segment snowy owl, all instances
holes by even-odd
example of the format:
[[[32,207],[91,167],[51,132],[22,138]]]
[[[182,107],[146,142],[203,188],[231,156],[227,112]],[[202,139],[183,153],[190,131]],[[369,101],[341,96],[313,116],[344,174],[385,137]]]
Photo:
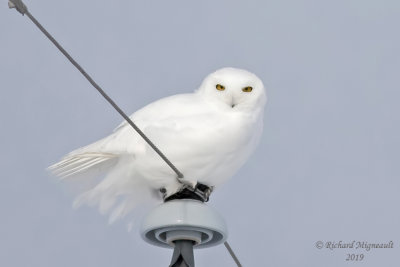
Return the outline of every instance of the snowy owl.
[[[164,98],[147,105],[130,116],[132,120],[184,175],[185,182],[194,185],[198,183],[211,187],[217,187],[232,176],[243,165],[259,143],[263,127],[263,116],[266,99],[266,92],[262,82],[257,76],[245,70],[233,68],[222,68],[206,77],[199,88],[193,93],[176,95]],[[49,167],[54,174],[66,180],[73,180],[79,183],[86,183],[89,177],[101,177],[91,181],[85,191],[76,198],[75,204],[98,205],[101,213],[111,213],[110,218],[111,222],[126,215],[141,203],[157,198],[161,199],[161,195],[153,193],[162,190],[166,198],[182,190],[183,183],[179,182],[175,173],[127,123],[123,121],[112,134],[94,143],[71,152],[59,162]]]

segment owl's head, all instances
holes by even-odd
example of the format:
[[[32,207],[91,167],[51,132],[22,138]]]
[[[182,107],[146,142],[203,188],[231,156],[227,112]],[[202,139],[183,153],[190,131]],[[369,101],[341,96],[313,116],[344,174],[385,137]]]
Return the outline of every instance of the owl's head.
[[[245,70],[233,68],[222,68],[209,75],[205,78],[197,92],[207,99],[209,101],[234,109],[247,110],[263,108],[266,102],[266,92],[263,83],[256,75]]]

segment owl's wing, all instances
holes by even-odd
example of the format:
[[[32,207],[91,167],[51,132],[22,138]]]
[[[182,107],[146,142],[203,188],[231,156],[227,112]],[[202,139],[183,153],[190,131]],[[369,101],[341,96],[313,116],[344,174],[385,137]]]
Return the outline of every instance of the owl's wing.
[[[68,154],[59,162],[47,168],[56,175],[62,177],[70,177],[94,169],[107,166],[107,168],[112,167],[120,156],[127,155],[138,156],[150,148],[145,142],[125,120],[116,128],[112,134],[96,142],[81,148],[76,149]],[[146,106],[134,113],[130,117],[145,134],[149,134],[150,139],[156,143],[166,143],[172,133],[176,141],[176,135],[184,124],[189,128],[191,119],[204,113],[202,104],[196,94],[182,94],[161,99]]]

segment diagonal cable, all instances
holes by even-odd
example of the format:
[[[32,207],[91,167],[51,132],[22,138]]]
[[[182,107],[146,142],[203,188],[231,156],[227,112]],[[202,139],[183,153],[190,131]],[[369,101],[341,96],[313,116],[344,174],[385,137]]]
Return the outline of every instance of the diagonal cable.
[[[242,267],[242,266],[239,260],[232,249],[227,241],[225,241],[224,244],[226,248],[237,265],[238,267]]]
[[[181,180],[184,176],[175,166],[155,145],[137,126],[119,107],[90,76],[70,55],[52,36],[30,13],[27,8],[21,0],[10,0],[8,4],[10,8],[14,8],[23,15],[26,14],[27,16],[46,36],[60,51],[81,73],[93,86],[115,109],[127,122],[150,146],[168,165],[177,175]]]

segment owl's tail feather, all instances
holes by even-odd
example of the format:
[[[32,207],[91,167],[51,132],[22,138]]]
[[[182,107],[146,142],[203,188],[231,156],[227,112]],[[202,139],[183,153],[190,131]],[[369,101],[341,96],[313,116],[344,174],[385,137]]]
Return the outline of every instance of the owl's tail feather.
[[[139,226],[132,222],[149,205],[153,205],[159,202],[159,191],[154,189],[144,178],[135,171],[135,157],[131,154],[115,154],[111,153],[82,151],[82,149],[70,153],[59,162],[54,164],[47,169],[65,181],[69,188],[78,193],[74,203],[74,207],[78,207],[82,205],[97,206],[101,214],[109,214],[109,222],[112,223],[129,215],[129,228],[135,228]]]
[[[117,155],[111,153],[107,153],[85,152],[86,153],[75,154],[64,157],[61,161],[50,166],[48,169],[50,171],[55,175],[63,179],[79,174],[82,174],[88,171],[93,167],[98,167],[104,163],[109,163],[118,157]]]

